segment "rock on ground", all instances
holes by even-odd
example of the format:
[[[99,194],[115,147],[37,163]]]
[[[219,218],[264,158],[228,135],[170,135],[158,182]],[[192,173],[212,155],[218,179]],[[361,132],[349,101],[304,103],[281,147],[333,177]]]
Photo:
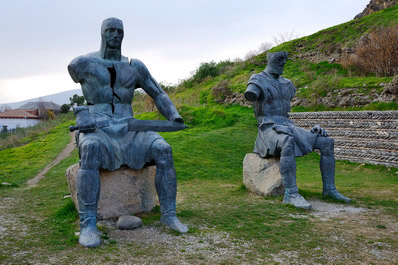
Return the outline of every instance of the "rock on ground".
[[[151,211],[157,202],[157,195],[155,185],[156,166],[152,166],[138,170],[134,170],[124,167],[112,172],[105,170],[100,170],[100,196],[98,204],[98,219],[105,219],[118,217],[124,215],[129,215],[138,213]],[[78,209],[76,189],[76,175],[80,165],[76,164],[69,167],[66,171],[66,176],[71,195],[77,209]]]
[[[243,163],[243,182],[248,190],[259,195],[266,196],[278,196],[284,194],[284,188],[282,182],[282,178],[279,171],[279,158],[271,158],[267,159],[261,158],[258,154],[252,153],[248,153],[245,157]]]
[[[127,230],[137,228],[141,226],[142,225],[142,221],[139,217],[127,215],[124,215],[120,217],[117,222],[117,228],[121,230]]]

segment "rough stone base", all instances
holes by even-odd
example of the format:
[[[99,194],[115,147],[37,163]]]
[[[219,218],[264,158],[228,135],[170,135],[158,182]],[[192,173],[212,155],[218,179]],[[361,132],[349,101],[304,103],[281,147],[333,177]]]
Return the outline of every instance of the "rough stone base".
[[[261,158],[258,154],[252,153],[248,153],[245,157],[243,163],[243,182],[246,188],[250,191],[259,195],[266,196],[278,196],[284,194],[284,188],[282,182],[282,178],[279,171],[279,158],[271,158],[267,159]]]
[[[100,170],[100,196],[98,206],[97,219],[106,219],[118,217],[123,215],[127,215],[151,211],[157,202],[157,195],[155,185],[156,166],[152,166],[138,170],[134,170],[124,167],[112,172],[105,170]],[[66,176],[71,196],[76,206],[78,210],[76,188],[76,176],[79,168],[79,164],[75,164],[66,169]]]

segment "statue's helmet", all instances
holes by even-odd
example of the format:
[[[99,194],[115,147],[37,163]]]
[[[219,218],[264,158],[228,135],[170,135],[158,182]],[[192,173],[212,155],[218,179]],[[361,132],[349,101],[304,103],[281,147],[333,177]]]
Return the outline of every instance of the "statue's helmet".
[[[101,31],[101,43],[100,52],[102,56],[105,52],[106,46],[105,31],[110,28],[114,28],[123,30],[124,32],[123,25],[123,21],[117,18],[112,17],[106,19],[102,22]]]

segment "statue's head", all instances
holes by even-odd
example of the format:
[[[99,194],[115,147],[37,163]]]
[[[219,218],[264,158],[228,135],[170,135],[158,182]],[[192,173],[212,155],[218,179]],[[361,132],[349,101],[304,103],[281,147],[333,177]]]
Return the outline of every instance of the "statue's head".
[[[284,66],[286,63],[288,57],[288,53],[283,51],[280,52],[270,53],[267,54],[268,64],[267,62],[266,72],[278,76],[283,74]]]
[[[105,51],[107,48],[114,49],[121,49],[121,46],[124,35],[123,23],[120,19],[114,18],[107,18],[102,22],[101,31],[101,46],[100,51],[101,55],[104,55]]]

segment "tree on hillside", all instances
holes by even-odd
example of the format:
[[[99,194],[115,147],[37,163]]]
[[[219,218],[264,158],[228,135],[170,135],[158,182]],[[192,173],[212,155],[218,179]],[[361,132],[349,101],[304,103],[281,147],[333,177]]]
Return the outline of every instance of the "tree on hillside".
[[[275,47],[285,42],[287,42],[301,37],[303,35],[299,33],[294,32],[296,31],[292,31],[290,32],[281,32],[276,35],[273,35],[272,41]]]
[[[381,27],[372,31],[369,35],[364,35],[360,40],[355,50],[355,53],[349,56],[343,61],[343,65],[356,69],[365,74],[374,73],[380,76],[392,76],[398,74],[398,25],[387,27]]]
[[[80,96],[76,94],[74,94],[73,97],[71,97],[69,98],[71,103],[70,104],[71,108],[72,107],[76,104],[78,106],[84,105],[85,101],[84,96]]]
[[[61,105],[60,109],[60,113],[68,113],[71,107],[71,105],[69,104],[65,104]]]

